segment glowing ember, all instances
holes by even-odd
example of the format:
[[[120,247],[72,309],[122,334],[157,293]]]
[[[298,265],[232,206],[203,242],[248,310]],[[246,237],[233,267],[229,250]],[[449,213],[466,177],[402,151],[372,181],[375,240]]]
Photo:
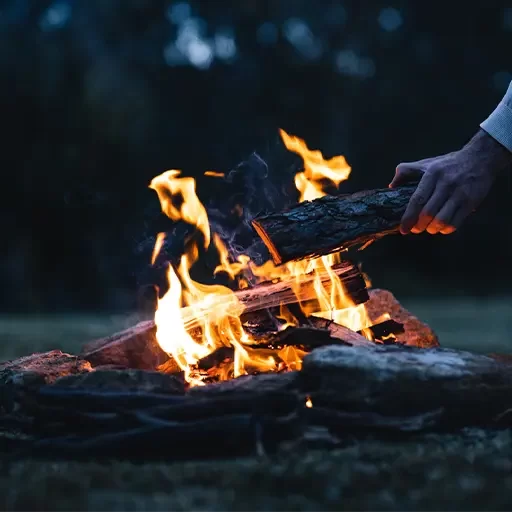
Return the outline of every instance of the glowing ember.
[[[299,286],[307,273],[314,272],[314,287],[317,299],[299,304],[304,314],[330,319],[353,330],[366,332],[370,324],[364,305],[355,306],[343,288],[343,284],[331,267],[341,261],[340,254],[290,263],[277,268],[270,260],[258,267],[245,255],[238,256],[234,262],[221,239],[216,233],[211,234],[207,212],[196,193],[195,179],[181,176],[181,171],[170,170],[153,179],[149,187],[157,192],[162,210],[171,220],[186,222],[195,228],[195,233],[186,240],[185,251],[176,269],[169,265],[168,274],[169,289],[159,301],[155,317],[157,340],[163,350],[172,356],[184,373],[187,381],[192,385],[203,385],[206,376],[197,370],[197,362],[221,347],[231,347],[235,350],[232,363],[216,370],[215,378],[223,380],[256,371],[300,370],[304,351],[288,346],[278,350],[250,348],[253,341],[240,320],[244,308],[232,290],[224,286],[198,283],[191,278],[190,271],[199,258],[200,250],[209,248],[212,240],[220,261],[214,273],[225,272],[231,280],[237,279],[240,287],[247,286],[246,274],[255,282],[293,278],[292,290],[299,299]],[[304,141],[281,130],[281,135],[287,148],[301,156],[304,162],[304,170],[295,176],[295,182],[301,201],[316,199],[325,195],[324,186],[338,185],[348,178],[351,170],[344,157],[338,156],[328,160],[324,159],[320,151],[309,150]],[[281,329],[299,324],[287,307],[281,306],[278,317],[282,322]],[[159,233],[152,256],[153,263],[164,243],[164,235]],[[222,173],[207,171],[205,176],[222,177]],[[326,273],[330,280],[324,281]]]

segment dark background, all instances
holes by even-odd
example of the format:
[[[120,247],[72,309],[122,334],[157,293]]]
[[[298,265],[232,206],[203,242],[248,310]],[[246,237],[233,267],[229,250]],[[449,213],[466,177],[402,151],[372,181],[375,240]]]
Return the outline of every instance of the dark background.
[[[187,175],[200,175],[206,170],[227,171],[256,151],[269,160],[279,148],[278,127],[304,138],[310,147],[320,149],[327,155],[344,154],[353,169],[350,179],[340,187],[341,193],[388,185],[397,163],[452,151],[465,143],[501,99],[511,78],[512,10],[501,2],[404,2],[309,0],[212,0],[181,2],[157,0],[5,0],[0,2],[1,228],[0,281],[2,311],[123,310],[135,307],[137,291],[155,277],[147,270],[154,234],[163,227],[156,194],[147,188],[151,178],[169,168],[183,169]],[[511,244],[510,171],[501,176],[486,202],[458,233],[449,237],[388,237],[356,255],[377,286],[386,286],[403,295],[483,295],[509,292]],[[199,184],[204,201],[228,192],[203,180]]]

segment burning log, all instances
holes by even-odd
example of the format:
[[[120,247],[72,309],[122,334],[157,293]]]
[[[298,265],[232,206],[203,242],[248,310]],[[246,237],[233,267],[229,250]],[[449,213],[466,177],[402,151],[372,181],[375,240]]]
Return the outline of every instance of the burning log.
[[[297,348],[306,353],[320,347],[336,344],[346,344],[352,346],[375,347],[374,343],[366,339],[362,335],[334,322],[320,318],[310,317],[310,325],[298,326],[290,326],[280,331],[261,331],[248,329],[254,342],[246,345],[246,349],[257,352],[266,350],[269,354],[276,358],[276,361],[280,361],[280,351],[289,347]],[[234,358],[234,348],[222,346],[197,362],[198,370],[207,371],[213,368],[218,368],[224,364],[232,363]]]
[[[169,373],[180,371],[178,367],[160,347],[156,339],[156,327],[154,321],[145,321],[114,335],[87,343],[82,347],[82,357],[91,363],[95,367],[102,365],[116,365],[127,368],[153,370],[165,364],[165,371]],[[276,282],[265,282],[248,289],[235,291],[234,293],[244,308],[243,320],[244,316],[260,310],[313,299],[317,296],[314,287],[315,275],[311,273],[303,276],[296,295],[293,290],[295,279],[291,278]],[[359,304],[368,300],[369,296],[363,276],[356,266],[347,261],[333,267],[333,272],[340,278],[355,304]],[[182,309],[182,318],[189,331],[200,326],[196,308],[187,307]],[[325,272],[319,274],[321,280],[328,291],[330,290],[330,275]],[[223,307],[221,302],[214,307]]]
[[[349,345],[365,347],[373,347],[376,345],[367,339],[359,333],[351,330],[330,320],[325,319],[312,316],[308,319],[311,324],[318,329],[326,329],[334,339],[338,340]]]
[[[378,340],[383,343],[386,344],[396,343],[396,335],[405,333],[404,325],[392,319],[388,319],[383,321],[384,322],[377,323],[369,327],[374,339]]]
[[[293,290],[297,284],[295,278],[286,279],[273,283],[261,283],[251,288],[234,292],[245,308],[244,313],[248,313],[277,306],[304,302],[317,298],[317,293],[313,286],[316,278],[314,273],[309,273],[301,278],[298,290],[298,298]],[[358,267],[350,262],[345,261],[333,266],[331,270],[337,276],[343,284],[347,294],[355,305],[366,302],[369,298],[365,280]],[[328,272],[319,272],[320,279],[328,294],[331,290],[331,279]]]
[[[290,261],[324,255],[371,242],[386,235],[398,232],[400,220],[417,185],[409,185],[393,189],[379,189],[360,192],[351,195],[327,196],[311,201],[305,201],[285,210],[258,217],[252,221],[252,225],[267,247],[275,264],[279,265]]]

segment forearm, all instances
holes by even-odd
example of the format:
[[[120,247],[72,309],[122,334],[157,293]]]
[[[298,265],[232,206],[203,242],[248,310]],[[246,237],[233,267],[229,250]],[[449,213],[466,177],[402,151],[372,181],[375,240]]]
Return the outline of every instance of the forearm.
[[[479,126],[496,141],[510,152],[512,153],[512,81],[505,95],[502,100],[488,118]]]

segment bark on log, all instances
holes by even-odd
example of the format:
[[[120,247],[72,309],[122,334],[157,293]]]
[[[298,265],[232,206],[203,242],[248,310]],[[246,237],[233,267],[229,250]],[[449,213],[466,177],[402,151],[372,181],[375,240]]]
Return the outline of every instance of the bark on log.
[[[497,426],[499,421],[503,421],[503,414],[510,406],[510,396],[512,392],[512,365],[501,363],[487,356],[440,348],[424,349],[394,345],[390,346],[380,345],[371,350],[336,345],[317,349],[305,357],[302,370],[299,375],[302,382],[302,389],[310,395],[313,405],[343,411],[373,413],[390,417],[408,417],[428,413],[440,413],[435,428],[448,429],[470,426]]]
[[[258,217],[252,221],[252,225],[267,247],[276,265],[296,260],[323,255],[350,248],[355,245],[363,245],[386,235],[398,232],[399,222],[417,185],[408,185],[393,189],[375,189],[342,196],[328,196],[312,201],[305,201],[285,210]]]
[[[59,349],[44,353],[37,353],[14,360],[0,363],[0,410],[10,411],[18,408],[22,394],[33,391],[44,385],[54,383],[58,378],[74,374],[90,373],[92,369],[90,363],[82,358],[76,356],[62,353]]]

